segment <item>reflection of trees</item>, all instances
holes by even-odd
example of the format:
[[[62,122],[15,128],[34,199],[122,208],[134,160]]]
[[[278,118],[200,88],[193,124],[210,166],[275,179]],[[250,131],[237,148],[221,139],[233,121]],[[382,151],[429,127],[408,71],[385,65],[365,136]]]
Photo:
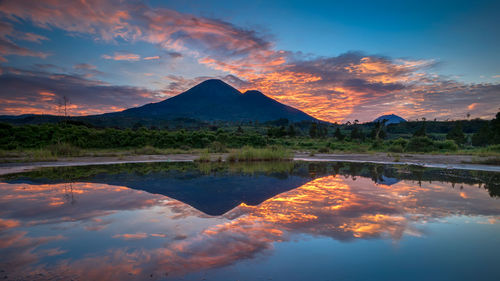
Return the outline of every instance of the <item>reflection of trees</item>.
[[[447,182],[453,185],[458,184],[477,184],[488,190],[489,194],[493,197],[500,197],[500,173],[496,173],[480,171],[453,170],[401,165],[388,165],[361,163],[329,162],[260,162],[228,164],[230,163],[150,163],[70,167],[48,168],[30,172],[4,176],[4,180],[34,179],[38,183],[54,183],[84,181],[95,182],[96,177],[100,175],[114,175],[121,174],[129,176],[144,177],[156,173],[164,177],[171,177],[191,171],[206,175],[217,176],[224,176],[238,174],[248,175],[263,174],[284,180],[290,175],[299,176],[312,179],[329,175],[342,175],[347,178],[365,177],[370,178],[375,182],[381,182],[384,177],[402,180],[411,180],[416,182],[420,185],[424,182]],[[106,183],[104,176],[101,182]],[[126,185],[126,180],[123,185]]]
[[[64,184],[64,196],[67,202],[68,202],[72,205],[76,204],[76,200],[73,191],[73,182],[69,182],[68,184]]]

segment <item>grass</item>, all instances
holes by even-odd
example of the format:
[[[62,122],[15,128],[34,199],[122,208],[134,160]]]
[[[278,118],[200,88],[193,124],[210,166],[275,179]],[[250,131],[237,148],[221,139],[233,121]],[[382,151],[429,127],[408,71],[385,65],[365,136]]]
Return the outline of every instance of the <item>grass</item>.
[[[53,145],[42,148],[32,149],[0,150],[0,162],[6,163],[11,162],[32,162],[55,161],[64,157],[118,157],[119,159],[123,159],[127,156],[150,155],[190,154],[195,154],[207,150],[197,149],[176,149],[172,148],[162,149],[149,146],[138,148],[97,149],[84,149],[69,145],[70,144],[62,144],[60,145]]]
[[[277,139],[273,145],[263,148],[244,147],[239,149],[229,149],[219,142],[213,142],[206,148],[195,149],[190,147],[174,148],[158,148],[151,146],[135,148],[97,149],[85,149],[66,144],[52,145],[42,148],[30,149],[0,150],[0,162],[27,162],[56,161],[61,158],[70,157],[117,157],[121,159],[141,155],[199,154],[201,162],[225,157],[221,153],[229,153],[228,161],[266,161],[291,159],[293,152],[303,152],[313,156],[319,153],[359,153],[368,154],[384,152],[389,153],[400,153],[446,155],[462,155],[500,157],[500,145],[493,145],[486,147],[466,147],[455,150],[448,150],[444,149],[425,152],[414,152],[406,151],[403,146],[393,140],[385,141],[375,144],[369,141],[363,142],[338,141],[331,138],[319,139],[313,139],[301,137]]]
[[[293,170],[296,164],[292,161],[262,161],[240,162],[215,162],[197,162],[197,168],[205,174],[211,174],[216,173],[222,171],[229,171],[233,173],[252,174],[256,174],[263,173],[267,174],[289,172]]]
[[[210,162],[211,160],[211,156],[209,152],[207,151],[205,151],[201,153],[199,158],[194,161],[198,162]]]
[[[243,149],[233,151],[229,153],[227,160],[230,162],[238,162],[261,161],[286,161],[292,159],[292,155],[291,151],[282,147],[258,148],[246,147],[241,148]]]

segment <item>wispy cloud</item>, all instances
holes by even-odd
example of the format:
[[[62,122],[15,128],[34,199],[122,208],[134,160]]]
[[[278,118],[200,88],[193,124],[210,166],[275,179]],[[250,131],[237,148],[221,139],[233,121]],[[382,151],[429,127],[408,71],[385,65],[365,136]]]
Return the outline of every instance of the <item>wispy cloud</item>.
[[[80,69],[89,70],[93,70],[97,68],[95,65],[93,65],[86,63],[79,63],[81,64],[77,64],[72,67],[75,69]]]
[[[392,112],[411,119],[419,117],[436,118],[462,118],[470,110],[473,117],[490,118],[498,109],[500,102],[499,84],[469,84],[433,74],[432,69],[439,62],[425,59],[401,59],[368,54],[361,52],[348,52],[337,56],[321,57],[276,49],[271,37],[255,30],[242,28],[225,21],[195,16],[167,9],[152,7],[137,1],[102,0],[73,1],[53,0],[49,1],[5,0],[0,3],[0,9],[5,17],[10,20],[25,19],[42,28],[58,28],[73,33],[90,34],[98,40],[111,41],[145,42],[154,44],[165,51],[172,58],[189,56],[202,65],[226,73],[241,90],[257,89],[284,103],[294,106],[318,118],[331,121],[343,121],[356,119],[367,121],[383,113]],[[29,55],[42,57],[47,55],[30,51],[16,45],[5,47],[13,42],[0,42],[0,55],[15,54]],[[185,88],[200,78],[169,77],[168,95],[180,93],[175,91]],[[120,61],[138,61],[142,58],[139,54],[117,52],[113,54],[105,54],[101,58]],[[141,60],[156,60],[160,56],[147,56]],[[470,104],[476,104],[473,109],[469,109]]]
[[[116,52],[112,55],[108,55],[106,54],[102,55],[102,58],[111,60],[122,61],[136,61],[140,60],[140,55],[131,53],[124,53]]]
[[[36,57],[45,58],[50,54],[29,49],[21,46],[14,42],[13,40],[29,41],[39,43],[43,40],[48,40],[46,37],[32,33],[28,33],[22,32],[15,30],[11,24],[4,22],[0,22],[0,62],[7,62],[6,56],[10,55],[29,56]]]
[[[142,59],[147,60],[156,60],[160,59],[160,56],[148,56],[150,57],[145,57]]]

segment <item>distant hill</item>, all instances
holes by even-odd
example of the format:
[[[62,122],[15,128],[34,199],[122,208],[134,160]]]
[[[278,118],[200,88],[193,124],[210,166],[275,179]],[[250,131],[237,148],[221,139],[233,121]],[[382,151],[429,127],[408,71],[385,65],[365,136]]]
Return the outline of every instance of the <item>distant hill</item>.
[[[99,126],[115,126],[130,127],[137,123],[147,126],[153,126],[164,125],[167,120],[176,121],[172,123],[185,125],[192,122],[222,121],[232,122],[253,121],[265,122],[281,119],[287,119],[292,122],[309,121],[319,121],[313,117],[295,108],[283,104],[255,90],[247,91],[243,93],[222,81],[215,79],[209,79],[180,94],[160,102],[147,104],[139,107],[132,108],[119,112],[115,112],[98,115],[71,117],[70,120],[85,122]],[[48,115],[22,115],[20,116],[0,116],[0,121],[18,124],[31,124],[36,123],[59,122],[65,117]]]
[[[386,125],[391,124],[395,124],[403,122],[406,122],[406,120],[399,116],[392,114],[388,115],[384,115],[377,118],[372,122],[382,122],[383,120],[387,120],[386,123]]]

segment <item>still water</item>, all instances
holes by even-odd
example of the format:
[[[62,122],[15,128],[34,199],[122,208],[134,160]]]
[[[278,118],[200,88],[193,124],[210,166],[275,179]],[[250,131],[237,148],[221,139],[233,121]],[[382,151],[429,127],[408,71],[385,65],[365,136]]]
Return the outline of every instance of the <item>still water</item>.
[[[349,163],[287,163],[222,164],[167,163],[57,168],[52,168],[0,178],[0,278],[7,280],[499,280],[498,262],[500,258],[500,174],[476,171],[460,171]]]

